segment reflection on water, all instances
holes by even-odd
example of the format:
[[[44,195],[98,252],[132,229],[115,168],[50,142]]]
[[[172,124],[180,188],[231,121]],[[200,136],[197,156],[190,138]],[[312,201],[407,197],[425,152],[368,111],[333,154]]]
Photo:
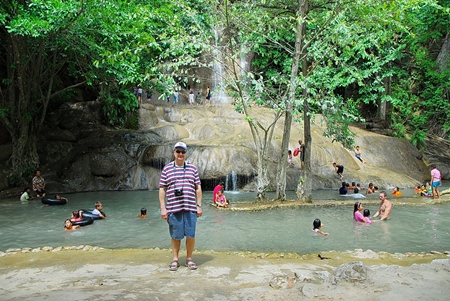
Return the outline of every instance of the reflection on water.
[[[204,216],[198,219],[196,249],[223,251],[281,252],[312,253],[331,250],[342,251],[359,248],[377,251],[400,252],[441,251],[450,250],[450,218],[450,204],[420,207],[408,206],[395,206],[391,214],[391,220],[386,222],[376,222],[369,226],[355,223],[352,218],[352,206],[332,207],[319,206],[303,208],[279,209],[256,212],[240,212],[215,209],[211,206],[204,206]],[[69,201],[68,205],[47,207],[35,200],[23,205],[17,200],[5,200],[0,202],[0,251],[8,248],[77,245],[93,245],[108,248],[171,248],[167,223],[159,217],[158,191],[137,191],[133,192],[102,192],[67,195]],[[70,212],[80,208],[93,208],[95,201],[102,201],[108,219],[97,221],[93,224],[72,232],[64,232],[63,221],[70,216]],[[320,218],[325,225],[323,230],[330,233],[329,237],[317,235],[311,231],[314,218]],[[228,193],[227,197],[233,200],[253,199],[254,193]],[[141,207],[146,207],[148,211],[147,219],[137,219]],[[204,203],[211,202],[212,192],[204,192]],[[366,205],[373,215],[378,208],[374,205]],[[324,191],[331,199],[336,197],[334,191]]]

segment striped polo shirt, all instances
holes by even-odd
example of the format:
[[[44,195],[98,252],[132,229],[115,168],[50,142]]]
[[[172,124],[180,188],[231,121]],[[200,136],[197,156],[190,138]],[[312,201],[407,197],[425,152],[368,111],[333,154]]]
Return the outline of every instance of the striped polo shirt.
[[[196,195],[196,185],[201,185],[201,183],[197,169],[193,164],[186,162],[183,166],[179,167],[172,161],[163,167],[159,184],[160,187],[166,187],[166,195],[167,199],[166,208],[168,213],[173,213],[181,211],[186,211],[197,212]],[[183,193],[180,197],[175,195],[175,190],[181,190],[182,189]]]

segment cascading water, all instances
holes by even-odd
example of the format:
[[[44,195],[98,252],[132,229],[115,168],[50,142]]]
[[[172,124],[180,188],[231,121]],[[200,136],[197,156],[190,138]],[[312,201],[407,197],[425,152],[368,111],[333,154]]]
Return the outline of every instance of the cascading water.
[[[231,173],[226,176],[225,185],[225,190],[228,191],[237,191],[238,189],[238,179],[237,175],[235,171],[232,171]]]
[[[231,98],[226,95],[224,88],[224,80],[223,63],[224,65],[223,55],[221,50],[220,39],[220,33],[218,29],[214,29],[215,38],[213,56],[213,66],[212,85],[211,90],[212,88],[212,96],[211,103],[231,103]]]

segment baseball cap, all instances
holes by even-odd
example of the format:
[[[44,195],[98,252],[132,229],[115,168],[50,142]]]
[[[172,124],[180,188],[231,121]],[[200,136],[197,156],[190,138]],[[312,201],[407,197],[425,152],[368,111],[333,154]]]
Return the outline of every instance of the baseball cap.
[[[181,148],[185,150],[187,150],[187,147],[185,143],[181,142],[177,142],[174,147],[173,149],[175,150],[177,148]]]

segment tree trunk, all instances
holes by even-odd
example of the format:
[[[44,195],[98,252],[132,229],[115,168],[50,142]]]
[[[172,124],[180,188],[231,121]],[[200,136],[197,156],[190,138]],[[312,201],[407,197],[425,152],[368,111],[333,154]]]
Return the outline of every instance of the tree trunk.
[[[279,160],[277,168],[277,174],[276,195],[275,200],[286,201],[286,174],[287,158],[287,154],[290,137],[292,122],[292,104],[290,104],[287,109],[285,113],[285,118],[281,149],[279,157]]]
[[[312,142],[311,129],[311,122],[309,114],[308,92],[306,88],[302,89],[303,103],[303,108],[304,130],[304,145],[303,149],[304,155],[304,171],[299,178],[296,191],[297,197],[300,200],[311,202],[312,198],[312,181],[310,176],[311,174],[311,163],[310,165],[311,157]],[[302,55],[301,53],[302,61],[302,70],[303,78],[307,78],[308,69],[308,65],[306,57],[307,51],[305,47],[304,40],[302,40]],[[302,14],[302,19],[305,19],[305,17],[308,13],[308,0],[304,0],[301,12]],[[302,27],[303,37],[306,33],[306,24],[303,22]]]
[[[261,149],[261,150],[258,154],[257,171],[258,169],[257,182],[257,188],[256,186],[257,194],[257,201],[263,201],[267,199],[266,194],[266,190],[268,187],[270,183],[268,175],[267,153],[267,149]]]
[[[436,60],[438,67],[439,71],[442,72],[446,70],[449,67],[450,63],[450,34],[448,33],[447,33],[440,51],[438,55]]]
[[[304,12],[306,8],[305,5],[307,5],[306,0],[298,0],[298,12],[296,28],[296,35],[295,50],[291,70],[290,84],[288,88],[287,96],[288,96],[285,114],[284,131],[283,133],[280,157],[277,170],[277,181],[276,200],[285,201],[286,199],[286,176],[287,154],[290,138],[293,117],[292,114],[293,107],[296,96],[296,92],[298,85],[298,80],[299,64],[305,32],[304,31]]]
[[[4,33],[6,37],[6,69],[7,82],[5,93],[0,94],[0,104],[5,113],[0,115],[0,120],[9,132],[11,136],[13,146],[11,158],[8,162],[11,167],[8,177],[10,185],[23,185],[29,182],[29,178],[39,166],[39,157],[37,151],[37,135],[44,121],[49,100],[52,95],[53,81],[56,74],[56,64],[57,52],[46,51],[44,41],[36,41],[29,37],[18,36]]]
[[[387,110],[388,112],[387,105],[388,105],[386,100],[382,99],[381,98],[378,102],[378,111],[377,113],[378,117],[381,121],[385,121],[388,119],[387,116]],[[385,95],[390,95],[391,93],[391,76],[384,78],[383,81],[385,89]]]
[[[37,136],[32,128],[31,123],[21,124],[21,129],[17,135],[12,135],[12,139],[13,151],[10,159],[11,169],[9,177],[9,183],[14,186],[30,185],[31,181],[31,177],[39,166],[39,159],[37,151]]]

